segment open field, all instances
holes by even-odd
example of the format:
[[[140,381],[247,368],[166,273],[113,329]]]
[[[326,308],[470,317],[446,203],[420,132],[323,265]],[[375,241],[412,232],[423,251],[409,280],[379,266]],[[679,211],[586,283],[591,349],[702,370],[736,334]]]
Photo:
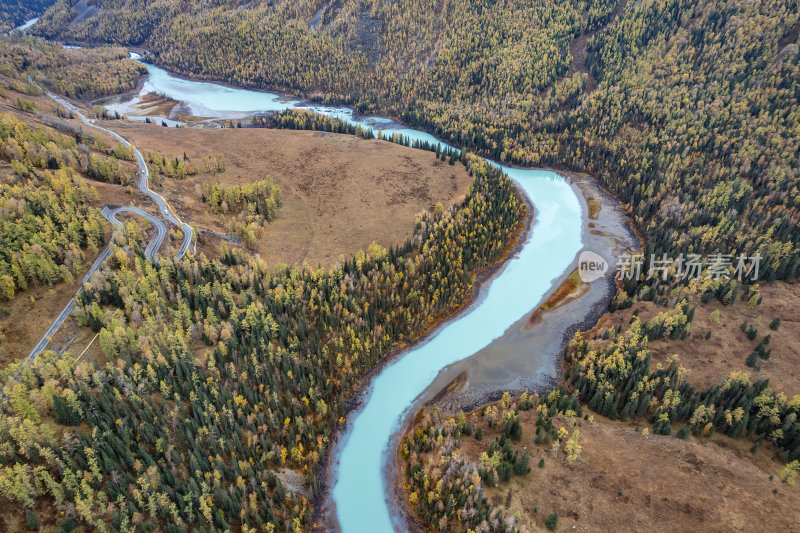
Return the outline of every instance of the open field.
[[[506,516],[519,512],[519,523],[527,526],[529,531],[546,531],[543,521],[551,511],[559,514],[559,531],[588,529],[596,531],[785,531],[787,524],[797,524],[800,490],[781,481],[779,473],[785,464],[770,457],[774,449],[765,445],[754,455],[748,451],[751,442],[718,434],[710,438],[691,438],[685,441],[672,436],[643,435],[632,423],[613,422],[598,416],[594,422],[582,421],[578,428],[582,450],[578,462],[553,457],[548,446],[537,446],[534,442],[536,413],[535,409],[521,413],[520,420],[524,429],[521,441],[513,445],[514,450],[526,447],[531,456],[531,473],[486,490],[494,506],[503,508]],[[501,433],[502,427],[488,428],[482,421],[483,438],[480,442],[462,435],[460,453],[470,460],[478,462],[480,453]],[[562,418],[554,419],[555,427],[566,424]],[[538,468],[539,460],[544,458],[544,468]]]
[[[200,183],[218,180],[226,184],[238,184],[270,176],[281,189],[283,205],[255,249],[270,263],[330,265],[342,254],[351,255],[374,241],[387,247],[402,242],[412,234],[414,214],[431,209],[438,202],[449,206],[465,192],[471,179],[461,165],[450,166],[435,159],[432,154],[383,142],[362,140],[352,136],[283,130],[239,129],[210,130],[162,128],[154,125],[107,120],[107,125],[132,139],[143,153],[160,152],[170,157],[187,155],[201,169],[200,173],[181,181],[166,179],[160,191],[182,216],[200,226],[227,234],[226,223],[200,202]],[[77,280],[70,287],[60,282],[52,287],[35,287],[0,305],[0,331],[5,337],[0,344],[0,366],[26,355],[79,287]],[[151,201],[130,187],[88,180],[99,193],[94,205],[134,205],[153,212]],[[0,112],[13,114],[34,127],[50,127],[34,114],[21,112],[12,104],[17,96],[35,102],[44,114],[54,113],[55,109],[50,99],[9,92],[0,100]],[[227,165],[224,173],[213,175],[202,170],[201,159],[208,155],[222,155]],[[199,249],[213,256],[218,253],[219,239],[202,233]],[[0,161],[0,181],[14,180],[10,164]],[[77,325],[64,324],[71,338]],[[99,134],[111,147],[116,143],[109,137]],[[64,120],[69,125],[81,127],[77,120]],[[85,264],[87,269],[96,256],[87,257]],[[169,238],[161,252],[169,254]],[[142,221],[143,230],[150,231],[150,225]]]
[[[63,282],[58,283],[52,287],[45,286],[29,289],[18,294],[13,300],[0,302],[0,332],[3,336],[0,346],[0,368],[4,367],[9,363],[26,356],[41,338],[52,322],[59,314],[80,286],[80,279],[76,278],[74,284],[68,285]],[[96,257],[92,256],[86,263],[87,268]]]
[[[653,354],[653,367],[658,363],[664,363],[669,356],[678,353],[680,365],[689,370],[687,379],[699,389],[717,384],[732,371],[746,371],[751,377],[751,381],[768,378],[773,389],[791,396],[800,393],[800,323],[796,312],[800,305],[800,285],[781,282],[761,285],[762,304],[751,309],[739,299],[732,305],[725,306],[714,300],[706,304],[693,299],[697,307],[691,327],[691,336],[684,340],[666,339],[651,341],[648,345]],[[599,332],[616,324],[626,328],[634,311],[638,309],[640,319],[644,322],[665,309],[650,302],[637,302],[632,308],[603,315],[593,332]],[[748,367],[745,362],[760,340],[769,333],[771,339],[768,347],[772,349],[771,357],[758,370]],[[750,341],[739,326],[745,320],[759,331],[757,337]],[[776,316],[783,320],[777,331],[771,330],[768,326]],[[719,324],[711,323],[711,313],[719,310]],[[704,339],[709,329],[712,333],[710,339]]]
[[[401,243],[413,234],[414,214],[433,208],[437,202],[447,207],[465,193],[472,180],[461,165],[451,166],[438,160],[430,153],[376,140],[365,140],[353,136],[309,131],[254,129],[179,129],[122,121],[112,123],[115,129],[132,140],[144,154],[157,151],[169,158],[186,156],[199,173],[179,181],[166,178],[159,191],[186,221],[227,234],[226,222],[201,202],[201,183],[219,180],[225,185],[240,184],[270,177],[280,188],[283,205],[278,210],[276,219],[269,224],[254,250],[270,263],[303,264],[313,267],[334,264],[341,254],[349,256],[375,242],[386,247]],[[224,155],[225,172],[214,174],[204,171],[202,159],[210,155]],[[208,243],[197,248],[213,254],[219,241],[215,238]]]

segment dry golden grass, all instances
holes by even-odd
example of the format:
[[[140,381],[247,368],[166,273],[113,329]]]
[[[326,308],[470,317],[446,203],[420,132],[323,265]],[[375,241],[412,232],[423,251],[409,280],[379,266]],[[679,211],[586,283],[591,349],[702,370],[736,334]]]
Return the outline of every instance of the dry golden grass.
[[[772,388],[789,396],[800,394],[800,322],[797,311],[800,307],[800,285],[781,282],[761,285],[762,304],[751,309],[746,303],[738,299],[733,305],[724,306],[715,300],[706,304],[698,303],[689,338],[681,340],[658,340],[648,343],[653,355],[653,364],[664,363],[669,356],[677,353],[679,364],[690,370],[687,379],[699,389],[719,383],[723,377],[733,371],[748,372],[752,381],[763,378],[769,378]],[[594,331],[599,332],[616,324],[625,329],[634,311],[638,308],[641,321],[648,320],[664,309],[649,302],[639,302],[629,309],[608,314],[601,318]],[[768,334],[772,335],[769,346],[772,350],[771,356],[758,371],[747,366],[745,361],[761,339]],[[739,327],[743,321],[754,324],[759,333],[755,340],[749,340]],[[776,316],[783,319],[778,331],[772,331],[768,326]],[[719,324],[711,323],[711,313],[719,311]],[[709,329],[712,333],[710,339],[704,339]]]
[[[539,311],[547,311],[556,307],[570,295],[574,294],[583,284],[580,279],[578,270],[575,270],[549,298],[540,306]]]
[[[524,476],[514,476],[511,481],[487,490],[487,495],[495,506],[503,507],[505,517],[519,512],[520,522],[531,531],[546,531],[543,520],[551,511],[560,514],[558,531],[586,528],[591,531],[789,531],[797,526],[800,490],[780,481],[780,472],[784,464],[771,458],[774,449],[765,445],[754,455],[748,451],[750,444],[746,439],[732,439],[723,435],[683,441],[673,436],[644,435],[632,424],[611,421],[596,416],[594,422],[581,421],[581,426],[567,429],[579,431],[582,450],[578,462],[553,457],[549,447],[534,444],[536,412],[531,410],[522,413],[523,438],[513,449],[525,447],[530,454],[532,471]],[[463,436],[461,450],[470,460],[479,461],[480,453],[488,448],[488,443],[499,435],[498,430],[483,425],[483,440],[479,442],[472,437]],[[553,421],[556,428],[566,423],[560,417]],[[544,468],[538,468],[539,459],[544,459]]]
[[[414,215],[439,203],[448,206],[464,195],[472,180],[462,165],[451,166],[436,159],[433,154],[382,141],[361,139],[353,136],[307,131],[256,129],[231,129],[167,128],[155,125],[120,121],[112,123],[115,129],[132,140],[144,154],[157,151],[170,158],[186,156],[200,172],[183,180],[164,179],[163,188],[159,190],[186,220],[222,233],[228,233],[227,223],[200,201],[201,183],[218,180],[227,185],[245,183],[269,177],[280,187],[283,205],[254,248],[270,264],[325,266],[335,263],[341,255],[350,256],[375,241],[385,247],[401,243],[412,235]],[[203,156],[224,154],[225,172],[212,175],[203,169]],[[207,239],[198,249],[214,254],[218,239]]]
[[[597,219],[601,209],[600,203],[592,197],[587,198],[587,202],[589,209],[589,218],[593,220]]]

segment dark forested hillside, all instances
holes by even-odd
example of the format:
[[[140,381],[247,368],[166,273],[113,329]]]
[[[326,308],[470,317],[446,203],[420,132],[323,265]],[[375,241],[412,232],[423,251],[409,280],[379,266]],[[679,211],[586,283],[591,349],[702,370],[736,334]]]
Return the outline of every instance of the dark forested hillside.
[[[317,467],[361,377],[393,348],[419,335],[470,297],[473,274],[501,257],[520,230],[526,209],[507,178],[476,157],[466,159],[475,180],[463,203],[419,219],[414,236],[403,245],[386,250],[376,245],[329,270],[272,269],[261,260],[235,249],[218,260],[199,258],[153,264],[132,250],[115,252],[116,268],[100,272],[78,297],[81,321],[96,331],[109,363],[97,366],[45,353],[31,365],[17,364],[0,373],[4,393],[11,396],[0,419],[0,500],[40,512],[51,503],[67,517],[103,530],[147,530],[165,526],[163,531],[302,531],[309,524],[309,498],[317,491]],[[287,468],[300,472],[310,487],[308,494],[285,486]]]
[[[0,0],[0,32],[5,32],[19,26],[32,19],[40,15],[49,7],[53,4],[55,0]]]
[[[800,270],[797,112],[800,77],[797,0],[740,1],[644,0],[639,2],[489,1],[476,0],[265,3],[218,2],[213,5],[170,1],[146,4],[129,0],[101,0],[101,13],[79,24],[66,25],[68,2],[63,0],[49,11],[40,30],[45,35],[81,40],[142,44],[150,49],[156,62],[186,74],[227,80],[238,84],[276,87],[354,104],[360,111],[382,111],[493,158],[522,165],[553,166],[591,172],[631,205],[635,220],[646,236],[646,253],[741,253],[766,257],[763,273],[767,278],[796,278]]]
[[[20,83],[27,83],[30,75],[32,81],[41,85],[47,89],[72,98],[85,99],[116,94],[135,88],[137,80],[146,73],[145,67],[128,57],[127,51],[120,47],[102,47],[89,50],[72,50],[40,39],[29,37],[12,37],[0,37],[0,75],[17,79]]]

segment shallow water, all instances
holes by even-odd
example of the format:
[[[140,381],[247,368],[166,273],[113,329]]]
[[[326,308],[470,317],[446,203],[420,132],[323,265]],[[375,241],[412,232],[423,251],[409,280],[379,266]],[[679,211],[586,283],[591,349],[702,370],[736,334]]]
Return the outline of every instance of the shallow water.
[[[506,169],[534,202],[536,221],[528,240],[517,256],[509,261],[500,275],[492,281],[483,299],[463,316],[449,323],[428,341],[404,354],[378,374],[371,382],[368,400],[354,418],[342,447],[333,494],[340,525],[345,533],[394,531],[387,500],[383,469],[389,440],[396,430],[404,412],[434,379],[443,367],[467,357],[486,346],[536,305],[581,248],[581,215],[580,206],[571,187],[553,172]]]
[[[22,32],[26,30],[38,22],[38,17],[30,19],[21,25],[15,28],[15,30]]]
[[[582,213],[578,198],[569,184],[554,172],[528,169],[503,168],[534,204],[535,222],[526,242],[517,255],[509,261],[484,291],[483,298],[458,318],[450,322],[423,343],[397,358],[372,379],[363,407],[350,417],[350,425],[342,443],[332,495],[341,529],[346,533],[378,533],[395,530],[386,496],[386,482],[383,472],[388,444],[407,410],[444,367],[469,356],[486,346],[537,305],[556,279],[571,263],[581,248]],[[405,127],[388,118],[356,116],[350,108],[309,105],[272,93],[232,88],[218,84],[180,79],[158,67],[147,65],[150,74],[140,94],[152,92],[183,102],[193,115],[217,118],[233,118],[263,111],[274,111],[300,107],[343,120],[351,124],[391,133],[399,133],[412,139],[448,146],[429,134]],[[108,104],[109,108],[123,113],[126,102],[122,100]]]
[[[201,117],[230,119],[231,118],[242,118],[256,112],[278,111],[297,107],[300,101],[286,98],[278,94],[235,88],[213,83],[190,80],[177,77],[162,68],[145,63],[149,74],[138,95],[150,93],[159,94],[185,104],[186,114]],[[128,96],[111,99],[103,104],[110,110],[124,114],[133,110],[132,106],[139,98]],[[142,56],[134,53],[130,55],[135,59],[140,60]]]

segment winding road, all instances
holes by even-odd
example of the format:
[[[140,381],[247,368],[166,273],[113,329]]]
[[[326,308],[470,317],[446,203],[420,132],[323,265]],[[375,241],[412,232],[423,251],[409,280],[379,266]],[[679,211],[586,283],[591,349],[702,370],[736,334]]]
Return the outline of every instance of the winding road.
[[[118,134],[108,129],[98,126],[79,111],[77,107],[55,94],[48,93],[49,98],[72,112],[87,126],[110,135],[125,146],[132,148],[139,169],[138,188],[152,199],[158,207],[161,217],[181,229],[184,237],[180,247],[174,258],[181,259],[192,244],[193,234],[191,226],[181,220],[173,213],[165,199],[148,187],[149,172],[144,158],[135,146]],[[157,262],[157,254],[167,235],[167,227],[163,220],[139,208],[131,206],[106,206],[102,207],[102,215],[117,228],[123,225],[116,215],[123,213],[129,213],[141,216],[151,222],[156,232],[147,245],[144,252],[145,258]],[[75,297],[68,303],[27,357],[32,360],[48,345],[52,337],[70,314],[75,304]],[[83,290],[83,286],[102,265],[111,253],[111,242],[93,263],[82,280],[81,286],[77,291],[76,296]]]
[[[117,227],[122,227],[122,222],[117,219],[117,214],[122,213],[132,213],[143,217],[149,220],[156,230],[156,234],[148,243],[145,249],[144,254],[145,258],[157,263],[157,252],[160,248],[166,236],[166,226],[156,217],[136,207],[130,206],[124,206],[113,208],[110,206],[104,206],[101,211],[104,217]]]
[[[108,129],[96,125],[93,121],[88,119],[73,105],[55,94],[47,93],[50,98],[78,116],[85,125],[108,134],[125,146],[132,148],[139,168],[139,178],[137,184],[138,188],[153,199],[159,209],[161,216],[180,228],[183,233],[184,237],[181,247],[175,255],[178,259],[183,257],[191,245],[193,236],[191,226],[174,215],[165,199],[159,194],[149,188],[148,183],[149,172],[144,159],[138,149],[120,135]],[[153,217],[151,221],[156,221],[165,232],[166,228],[161,221]],[[137,214],[144,214],[142,210],[137,210]]]

